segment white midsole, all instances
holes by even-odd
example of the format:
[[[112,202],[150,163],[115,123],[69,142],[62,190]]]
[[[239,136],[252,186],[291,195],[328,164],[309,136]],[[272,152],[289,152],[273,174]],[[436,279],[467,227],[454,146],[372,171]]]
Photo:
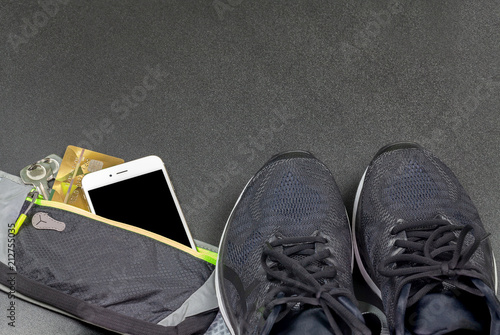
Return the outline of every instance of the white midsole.
[[[218,256],[215,272],[215,286],[217,299],[218,301],[219,309],[228,329],[232,335],[236,335],[236,334],[229,321],[229,318],[226,310],[221,298],[220,276],[220,272],[219,267],[222,266],[218,264],[220,258]],[[238,198],[226,222],[221,238],[218,249],[220,253],[222,249],[222,244],[228,228],[229,222],[232,217],[233,213],[235,209],[239,203],[243,194],[247,188],[249,184],[253,179],[253,176],[247,183]]]
[[[356,228],[356,218],[360,197],[362,190],[365,178],[368,168],[367,168],[364,173],[358,186],[355,199],[353,208],[352,231],[352,240],[355,258],[361,273],[366,282],[372,290],[380,299],[382,298],[380,290],[369,275],[362,262],[357,244],[356,237],[355,226]]]
[[[494,275],[495,295],[498,295],[498,278],[497,265],[494,253],[492,250],[493,255]]]

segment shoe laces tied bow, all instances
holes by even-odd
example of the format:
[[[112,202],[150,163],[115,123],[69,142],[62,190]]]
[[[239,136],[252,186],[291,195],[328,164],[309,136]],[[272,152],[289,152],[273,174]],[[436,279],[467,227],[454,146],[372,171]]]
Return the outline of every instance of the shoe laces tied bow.
[[[337,299],[343,296],[355,302],[353,295],[348,289],[340,287],[336,280],[337,270],[333,264],[327,260],[331,255],[330,249],[324,248],[318,250],[317,246],[328,242],[326,238],[321,236],[307,236],[303,237],[296,237],[278,238],[268,243],[263,252],[261,260],[262,265],[270,281],[276,284],[266,295],[264,314],[267,322],[261,334],[268,334],[274,324],[287,315],[290,311],[307,305],[321,308],[325,314],[334,334],[342,334],[341,329],[335,318],[334,314],[357,334],[370,334],[369,330],[362,321],[358,318]]]
[[[403,249],[401,253],[386,258],[380,265],[378,270],[384,277],[405,277],[398,285],[396,289],[396,296],[400,295],[402,289],[406,284],[418,281],[417,290],[410,294],[407,307],[411,306],[432,290],[442,284],[457,288],[478,296],[483,296],[480,290],[463,280],[465,278],[477,278],[487,282],[486,277],[475,267],[469,261],[483,240],[489,236],[483,229],[469,225],[456,225],[445,219],[438,218],[427,221],[403,222],[392,228],[391,234],[396,235],[404,231],[406,238],[395,240],[395,247]],[[466,243],[466,238],[472,238],[473,242]]]

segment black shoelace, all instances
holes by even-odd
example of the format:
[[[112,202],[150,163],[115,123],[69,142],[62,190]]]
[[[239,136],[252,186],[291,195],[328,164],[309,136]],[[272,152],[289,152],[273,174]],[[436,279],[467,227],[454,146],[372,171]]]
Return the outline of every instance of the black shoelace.
[[[482,275],[480,270],[473,266],[469,261],[471,257],[476,251],[482,241],[489,236],[482,229],[467,225],[454,225],[443,219],[434,219],[429,221],[403,222],[392,229],[391,234],[395,235],[405,231],[407,239],[397,239],[394,246],[405,249],[402,253],[386,258],[381,264],[378,270],[383,276],[392,277],[401,276],[405,278],[396,287],[396,296],[400,295],[402,289],[406,284],[417,282],[417,289],[412,291],[408,300],[407,307],[411,307],[424,296],[440,285],[447,284],[475,295],[482,296],[481,291],[467,283],[463,278],[478,278],[487,282],[486,278]],[[465,240],[468,235],[472,236],[474,241],[466,246]]]
[[[333,315],[342,319],[345,324],[351,328],[355,334],[370,334],[369,330],[364,323],[349,311],[338,299],[340,296],[348,297],[352,302],[354,298],[348,289],[339,287],[338,283],[334,280],[337,274],[336,267],[324,261],[332,255],[329,249],[316,250],[316,245],[328,243],[325,237],[317,236],[306,236],[308,237],[279,238],[269,243],[264,249],[261,261],[269,280],[278,284],[267,293],[264,314],[266,325],[261,334],[269,334],[274,324],[283,318],[297,305],[317,306],[323,310],[331,327],[335,334],[343,334]]]

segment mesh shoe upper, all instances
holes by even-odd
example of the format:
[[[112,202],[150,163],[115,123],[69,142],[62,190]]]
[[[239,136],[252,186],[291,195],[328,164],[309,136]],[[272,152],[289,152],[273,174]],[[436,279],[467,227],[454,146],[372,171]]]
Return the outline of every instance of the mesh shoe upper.
[[[390,326],[394,329],[398,317],[399,299],[406,279],[415,275],[410,292],[405,292],[410,302],[412,297],[417,300],[437,287],[446,290],[447,285],[458,290],[477,290],[471,282],[463,278],[477,278],[490,288],[494,290],[495,280],[493,257],[490,244],[476,209],[471,200],[453,173],[438,159],[428,151],[417,146],[384,151],[374,159],[366,171],[356,212],[355,230],[357,246],[363,267],[380,291]]]
[[[261,332],[271,311],[266,306],[272,298],[268,295],[281,292],[281,298],[287,299],[288,290],[283,291],[279,289],[281,282],[267,273],[282,275],[290,275],[290,271],[281,267],[287,267],[280,261],[300,262],[305,259],[306,263],[301,265],[302,270],[324,272],[318,280],[319,286],[329,283],[329,276],[325,274],[326,269],[334,269],[334,286],[343,289],[348,300],[353,301],[351,272],[351,241],[345,209],[338,189],[331,174],[325,166],[311,155],[305,153],[295,155],[282,155],[269,161],[251,180],[243,192],[228,221],[219,251],[219,258],[217,266],[219,296],[229,322],[234,332],[238,334],[252,334]],[[288,303],[287,307],[296,311],[304,303],[298,302],[294,304]],[[330,252],[317,258],[311,253],[325,251]],[[321,301],[321,293],[316,293],[315,301]],[[264,249],[270,251],[263,256]],[[289,287],[292,291],[298,287]]]

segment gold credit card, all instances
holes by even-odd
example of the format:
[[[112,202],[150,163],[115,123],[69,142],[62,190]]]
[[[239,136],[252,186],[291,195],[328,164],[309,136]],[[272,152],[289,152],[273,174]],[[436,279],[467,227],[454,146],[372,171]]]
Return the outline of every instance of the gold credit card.
[[[70,145],[68,146],[64,155],[53,186],[53,194],[51,200],[66,203],[78,207],[87,211],[91,211],[84,196],[81,182],[84,175],[109,167],[124,163],[123,159],[118,158]]]

